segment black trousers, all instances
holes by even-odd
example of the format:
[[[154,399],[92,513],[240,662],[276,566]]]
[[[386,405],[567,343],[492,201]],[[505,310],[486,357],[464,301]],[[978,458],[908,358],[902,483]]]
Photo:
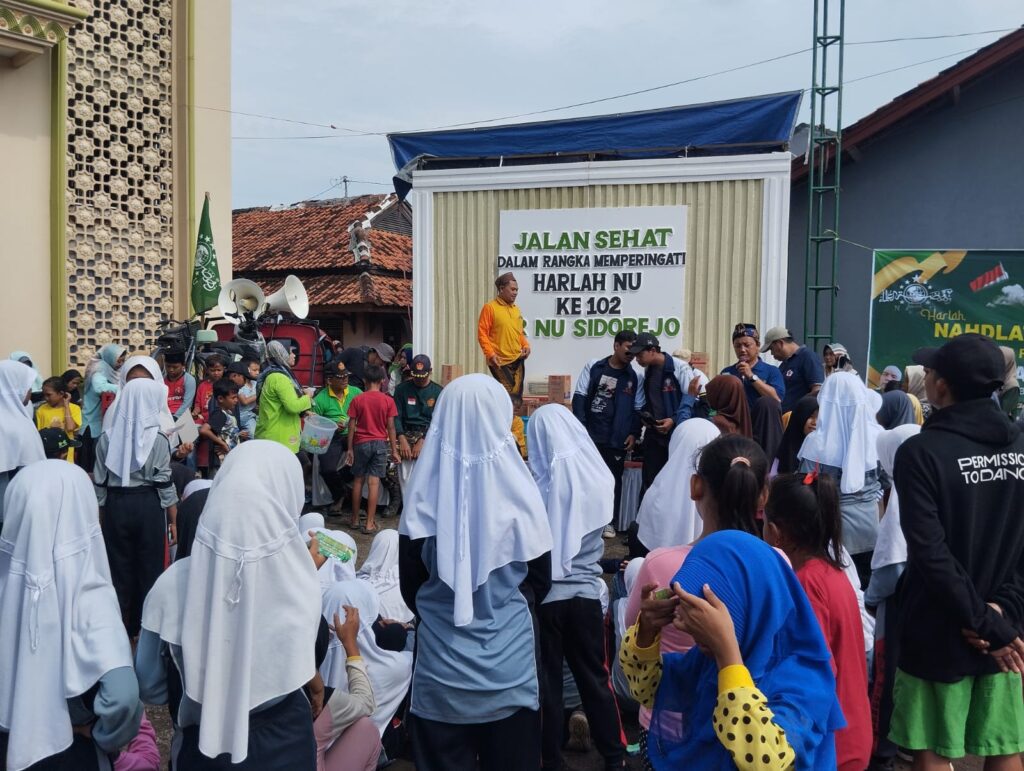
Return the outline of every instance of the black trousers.
[[[615,479],[613,516],[612,525],[616,530],[620,529],[619,524],[622,482],[625,458],[625,450],[599,446],[597,449]]]
[[[621,767],[625,755],[624,736],[607,666],[603,617],[599,599],[575,598],[543,604],[538,609],[540,628],[541,663],[542,756],[544,769],[562,769],[561,750],[563,735],[563,658],[568,665],[576,682],[595,746],[604,759],[607,768]]]
[[[345,496],[347,478],[352,479],[348,467],[339,468],[344,455],[347,449],[347,434],[340,432],[335,433],[327,450],[319,459],[320,474],[331,493],[333,501],[337,501]]]
[[[102,530],[110,568],[112,583],[116,593],[125,626],[130,637],[138,635],[141,624],[142,605],[147,594],[164,569],[167,545],[166,537],[165,516],[156,488],[146,487],[111,487],[107,489],[107,499],[102,524]]]
[[[871,575],[871,564],[874,549],[870,551],[861,553],[855,555],[851,555],[853,563],[856,569],[861,585],[861,591],[867,590]]]
[[[770,397],[763,396],[756,400],[751,411],[752,432],[754,441],[760,446],[769,460],[770,465],[774,459],[783,436],[782,417],[780,402]]]
[[[652,485],[655,478],[668,461],[668,440],[667,437],[664,444],[650,440],[645,440],[643,447],[642,485],[642,495]]]
[[[26,771],[99,771],[98,747],[91,739],[75,734],[72,743],[66,750],[40,761],[27,768]],[[7,732],[0,731],[0,761],[5,769],[9,736]]]
[[[522,708],[505,719],[480,724],[457,724],[434,721],[411,714],[409,720],[416,771],[487,771],[536,771],[540,766],[540,712]]]

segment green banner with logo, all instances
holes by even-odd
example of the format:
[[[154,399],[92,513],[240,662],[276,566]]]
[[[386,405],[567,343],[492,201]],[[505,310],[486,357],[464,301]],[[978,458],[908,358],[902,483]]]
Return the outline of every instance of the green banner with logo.
[[[1024,251],[949,250],[945,251],[874,251],[874,258],[868,370],[869,385],[877,385],[880,373],[886,366],[895,365],[902,368],[910,364],[913,351],[920,347],[941,345],[951,338],[964,333],[978,333],[988,335],[999,345],[1013,349],[1017,357],[1019,371],[1024,362]]]

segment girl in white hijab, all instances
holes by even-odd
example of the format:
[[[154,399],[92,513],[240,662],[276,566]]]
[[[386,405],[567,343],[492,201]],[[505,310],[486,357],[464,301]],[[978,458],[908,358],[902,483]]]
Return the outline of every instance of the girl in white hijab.
[[[533,625],[527,596],[541,600],[550,585],[551,534],[542,497],[518,451],[510,429],[514,412],[507,392],[491,377],[475,374],[455,379],[441,394],[419,458],[409,481],[399,533],[402,593],[407,605],[419,618],[411,707],[414,754],[418,770],[488,767],[535,769],[540,765],[540,712]]]
[[[330,624],[337,613],[342,620],[345,616],[344,606],[355,607],[359,612],[360,625],[357,639],[361,654],[366,663],[368,675],[372,685],[376,706],[372,718],[381,736],[409,691],[412,676],[413,656],[411,651],[390,651],[382,649],[377,644],[373,626],[380,613],[379,601],[373,589],[363,581],[352,579],[333,584],[323,595],[323,616]],[[326,687],[347,691],[346,655],[337,634],[332,630],[328,651],[320,672]]]
[[[379,532],[374,538],[366,559],[357,573],[357,577],[367,582],[377,593],[380,606],[380,615],[385,618],[410,623],[415,617],[402,598],[399,579],[399,535],[396,530],[386,529]]]
[[[45,458],[42,442],[33,422],[30,401],[31,391],[36,374],[30,367],[17,361],[0,361],[0,525],[4,520],[4,491],[19,468]]]
[[[143,378],[151,379],[159,383],[164,383],[163,375],[158,363],[151,356],[137,355],[128,358],[117,372],[117,381],[119,392],[103,416],[102,428],[105,433],[110,430],[115,409],[120,399],[120,390],[124,389],[125,385],[132,380]],[[160,428],[165,432],[173,428],[174,418],[167,408],[160,418]]]
[[[601,570],[599,563],[604,551],[602,532],[613,516],[615,481],[582,423],[563,405],[546,405],[537,410],[528,423],[527,440],[531,469],[544,498],[552,534],[552,586],[538,610],[541,656],[541,670],[545,686],[542,690],[542,761],[544,767],[560,767],[563,726],[563,661],[567,663],[574,677],[595,744],[608,768],[621,767],[625,755],[617,709],[605,661],[604,620],[600,602]]]
[[[0,542],[0,699],[0,758],[6,754],[7,771],[19,771],[47,759],[53,768],[110,769],[99,760],[127,744],[138,732],[142,711],[129,645],[111,583],[93,490],[87,475],[77,467],[58,460],[45,460],[24,467],[7,491],[7,517]],[[81,697],[97,685],[98,689],[90,702]],[[90,726],[89,734],[73,730],[77,726]]]
[[[94,477],[99,505],[104,508],[103,529],[113,579],[129,636],[138,635],[143,601],[168,561],[167,548],[176,538],[177,496],[171,476],[169,442],[160,430],[161,416],[166,410],[167,387],[161,382],[142,378],[128,381],[111,410],[112,416],[109,430],[102,435],[96,445]]]
[[[308,546],[310,554],[317,569],[321,590],[325,591],[336,582],[356,579],[356,563],[358,551],[358,546],[350,535],[342,531],[333,531],[320,527],[315,527],[301,535],[309,538]],[[344,556],[325,555],[320,552],[320,546],[318,536],[324,534],[348,549],[350,553],[347,560]]]
[[[807,435],[798,454],[800,472],[815,471],[835,477],[840,487],[840,501],[843,517],[843,545],[851,555],[861,580],[861,589],[866,588],[870,574],[871,554],[875,547],[879,517],[879,502],[882,496],[878,473],[877,437],[882,430],[875,417],[881,407],[881,395],[867,388],[856,376],[846,372],[838,372],[827,379],[817,396],[819,408],[815,431]]]
[[[696,472],[696,464],[700,449],[720,435],[719,429],[708,420],[687,420],[674,430],[670,441],[668,461],[644,496],[638,514],[638,538],[648,551],[658,548],[680,546],[694,542],[703,533],[703,522],[690,495],[691,478]]]
[[[314,769],[316,752],[309,702],[301,688],[315,676],[314,650],[321,610],[317,576],[296,525],[304,500],[302,469],[295,455],[276,443],[256,440],[239,446],[228,455],[210,490],[189,557],[174,563],[161,577],[146,600],[136,662],[142,695],[148,703],[169,703],[180,733],[174,767],[191,771],[225,768],[229,755],[232,769]],[[183,694],[176,704],[168,688],[180,684]],[[174,667],[168,669],[166,650]]]

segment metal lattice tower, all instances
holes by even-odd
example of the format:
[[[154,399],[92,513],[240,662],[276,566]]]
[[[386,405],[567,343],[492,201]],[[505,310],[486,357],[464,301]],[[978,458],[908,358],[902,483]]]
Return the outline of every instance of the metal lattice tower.
[[[807,153],[809,202],[805,273],[804,339],[811,348],[818,350],[833,339],[838,291],[838,266],[842,111],[843,45],[845,0],[814,0],[814,26],[812,64],[811,111]]]

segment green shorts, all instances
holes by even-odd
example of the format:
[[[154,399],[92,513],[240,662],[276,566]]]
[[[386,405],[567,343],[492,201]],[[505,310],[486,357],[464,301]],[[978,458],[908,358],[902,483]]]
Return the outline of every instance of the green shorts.
[[[1013,673],[970,676],[954,683],[938,683],[917,678],[897,669],[893,692],[894,708],[889,737],[892,742],[910,750],[929,750],[945,758],[960,758],[967,754],[985,757],[1015,754],[1024,751],[1024,694],[1021,676]]]

